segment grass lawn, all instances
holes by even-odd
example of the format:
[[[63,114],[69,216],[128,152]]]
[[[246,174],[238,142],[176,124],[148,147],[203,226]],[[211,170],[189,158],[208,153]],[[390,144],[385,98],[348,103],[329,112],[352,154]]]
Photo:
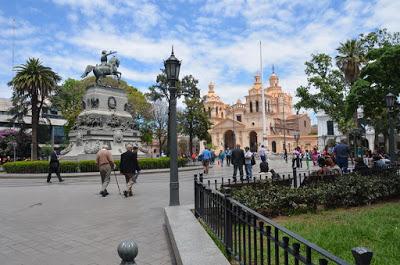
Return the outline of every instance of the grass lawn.
[[[386,264],[400,264],[400,201],[386,202],[370,206],[324,211],[314,214],[306,214],[288,217],[280,217],[273,219],[290,230],[352,264],[354,264],[354,260],[351,253],[351,248],[359,246],[367,247],[374,252],[372,263],[377,265]]]

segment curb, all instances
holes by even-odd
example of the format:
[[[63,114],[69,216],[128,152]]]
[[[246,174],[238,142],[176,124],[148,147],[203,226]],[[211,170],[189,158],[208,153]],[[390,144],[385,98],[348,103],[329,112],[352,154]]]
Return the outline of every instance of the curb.
[[[31,173],[33,174],[25,173],[27,174],[0,173],[0,180],[3,179],[41,179],[47,176],[48,173]],[[61,173],[62,178],[70,178],[91,177],[97,177],[99,176],[99,172],[95,172],[73,173]],[[143,170],[142,169],[141,174],[145,174],[164,173],[171,171],[168,167],[163,169],[159,169]],[[192,171],[196,170],[200,170],[204,167],[200,166],[191,166],[193,167],[188,167],[178,168],[179,172]],[[118,175],[122,175],[119,171],[115,171]]]

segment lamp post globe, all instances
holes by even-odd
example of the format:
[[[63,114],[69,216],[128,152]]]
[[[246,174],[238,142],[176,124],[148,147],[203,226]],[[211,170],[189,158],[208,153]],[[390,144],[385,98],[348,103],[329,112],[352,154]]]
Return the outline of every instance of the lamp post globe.
[[[166,72],[166,73],[168,80],[173,81],[177,81],[179,77],[179,75],[181,63],[175,56],[173,47],[172,46],[172,51],[170,56],[165,62],[164,60],[164,65]]]
[[[396,97],[394,94],[390,93],[388,93],[385,97],[386,105],[389,110],[391,110],[394,106],[395,105]]]
[[[170,157],[170,199],[169,206],[176,206],[180,204],[179,199],[179,188],[178,167],[178,163],[177,136],[177,117],[176,113],[177,97],[176,82],[178,81],[180,69],[181,62],[175,57],[173,48],[170,56],[164,63],[166,73],[169,83],[169,108],[168,131],[168,141]]]

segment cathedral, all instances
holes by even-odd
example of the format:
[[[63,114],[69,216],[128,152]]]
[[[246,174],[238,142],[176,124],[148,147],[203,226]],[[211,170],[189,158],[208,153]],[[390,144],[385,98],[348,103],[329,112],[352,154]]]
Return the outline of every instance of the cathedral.
[[[243,148],[247,146],[254,152],[258,150],[262,143],[265,143],[267,149],[274,153],[284,153],[285,146],[289,153],[297,146],[310,150],[317,145],[317,132],[312,130],[311,121],[307,114],[294,114],[292,104],[292,96],[284,91],[280,85],[278,76],[273,72],[269,78],[269,86],[264,89],[266,134],[263,140],[262,97],[262,85],[260,75],[256,75],[253,85],[249,90],[244,102],[239,99],[234,105],[225,104],[216,93],[216,89],[214,84],[210,83],[208,87],[208,92],[204,99],[204,106],[213,125],[209,131],[212,139],[212,144],[217,151],[222,150],[228,147],[233,148],[237,143]]]

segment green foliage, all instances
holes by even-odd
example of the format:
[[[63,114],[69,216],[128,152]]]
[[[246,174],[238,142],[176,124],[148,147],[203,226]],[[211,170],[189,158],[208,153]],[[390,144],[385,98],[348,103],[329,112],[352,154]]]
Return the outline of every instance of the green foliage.
[[[16,162],[9,162],[3,165],[4,168],[7,173],[48,173],[49,163],[48,161],[18,161]],[[62,173],[87,172],[95,172],[99,170],[94,160],[74,161],[66,161],[60,160],[60,169]],[[155,169],[168,168],[170,167],[169,163],[169,158],[164,157],[162,158],[147,158],[139,159],[139,166],[143,169]],[[184,159],[178,159],[178,167],[183,167],[187,165],[188,160]],[[119,170],[119,166],[120,160],[115,161],[116,166],[116,170]]]
[[[386,104],[385,101],[385,96],[390,92],[396,95],[400,95],[400,78],[398,73],[400,72],[400,45],[387,45],[381,48],[371,49],[367,56],[369,62],[363,69],[361,73],[361,78],[353,86],[348,98],[348,108],[350,111],[354,111],[358,105],[364,105],[364,117],[369,120],[369,124],[373,125],[377,133],[382,133],[386,136],[388,125]]]
[[[339,123],[339,125],[344,124],[348,117],[345,111],[346,110],[344,98],[348,91],[345,82],[344,74],[337,69],[333,68],[332,58],[328,55],[324,54],[313,54],[311,61],[305,63],[308,83],[307,85],[298,87],[296,96],[300,98],[299,102],[295,104],[295,108],[299,109],[301,108],[312,109],[316,112],[322,110],[331,117],[334,121]],[[310,92],[315,90],[315,93]]]
[[[0,130],[0,156],[10,156],[12,159],[14,152],[14,145],[16,142],[15,152],[16,150],[16,155],[17,159],[20,158],[30,157],[30,151],[31,137],[22,130],[17,131],[12,129]]]
[[[193,150],[193,138],[196,137],[200,140],[209,140],[210,138],[208,131],[210,129],[211,123],[209,120],[207,112],[204,110],[204,106],[203,101],[200,96],[200,91],[197,86],[198,80],[191,75],[183,77],[181,84],[185,91],[184,103],[186,107],[183,111],[178,113],[178,117],[180,132],[185,135],[189,135],[189,149],[191,153]]]
[[[376,176],[362,176],[355,174],[351,174],[338,177],[334,182],[322,182],[311,186],[294,189],[270,183],[254,186],[247,186],[233,191],[233,197],[242,203],[262,213],[267,216],[288,215],[318,210],[317,207],[331,208],[348,207],[370,204],[382,200],[393,197],[400,196],[400,175],[393,173]]]
[[[36,160],[38,152],[37,127],[39,123],[39,115],[42,109],[44,103],[49,97],[59,81],[61,81],[61,77],[50,68],[42,65],[39,59],[33,58],[29,58],[26,63],[15,67],[16,73],[15,77],[7,84],[13,88],[13,104],[27,106],[29,101],[29,103],[32,115],[32,155],[33,153],[32,160]],[[22,111],[26,114],[27,110],[20,109],[20,106],[15,109]]]
[[[53,149],[51,145],[45,145],[41,147],[40,148],[40,152],[41,156],[46,157],[46,158],[49,157]]]
[[[69,78],[62,85],[57,87],[51,101],[54,106],[57,110],[61,111],[62,116],[67,120],[67,123],[65,132],[68,134],[69,130],[74,124],[79,114],[82,110],[82,99],[85,93],[86,88],[83,84],[83,81],[74,80]]]

